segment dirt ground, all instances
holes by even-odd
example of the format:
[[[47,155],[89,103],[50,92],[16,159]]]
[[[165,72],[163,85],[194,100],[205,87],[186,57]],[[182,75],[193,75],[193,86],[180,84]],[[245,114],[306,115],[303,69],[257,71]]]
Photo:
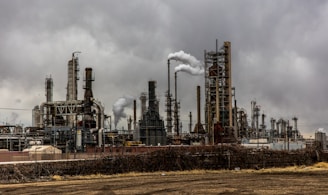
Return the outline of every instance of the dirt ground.
[[[57,194],[153,194],[262,194],[328,194],[328,169],[307,170],[307,168],[297,168],[297,170],[243,170],[221,171],[207,171],[201,170],[195,171],[173,172],[141,173],[132,173],[121,175],[113,175],[109,176],[101,175],[97,175],[78,177],[66,177],[54,176],[52,181],[17,184],[0,184],[0,194]]]

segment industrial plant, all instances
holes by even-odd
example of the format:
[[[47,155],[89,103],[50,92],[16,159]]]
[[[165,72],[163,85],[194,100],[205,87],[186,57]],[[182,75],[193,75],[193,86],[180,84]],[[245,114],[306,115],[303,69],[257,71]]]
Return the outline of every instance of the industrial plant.
[[[53,100],[53,78],[49,77],[45,78],[45,100],[34,107],[32,111],[32,126],[23,128],[15,125],[6,125],[0,126],[0,148],[12,151],[21,151],[36,145],[50,145],[60,150],[64,153],[83,153],[95,149],[103,151],[113,147],[144,146],[161,147],[171,145],[205,145],[238,144],[245,147],[262,148],[277,150],[293,150],[306,148],[306,143],[297,126],[298,120],[297,116],[290,119],[280,118],[272,118],[268,119],[266,114],[262,112],[258,102],[250,101],[251,109],[248,113],[245,108],[238,107],[235,95],[237,89],[232,84],[232,61],[231,44],[228,40],[221,45],[216,40],[216,47],[214,51],[204,51],[204,61],[200,62],[194,57],[182,51],[168,55],[167,62],[163,62],[163,66],[167,64],[167,89],[165,102],[159,102],[156,93],[157,81],[153,80],[148,81],[148,92],[140,92],[140,97],[130,101],[133,106],[133,116],[128,119],[127,130],[112,128],[112,115],[105,114],[105,107],[94,96],[92,87],[95,80],[92,67],[85,67],[84,72],[83,100],[78,99],[80,71],[78,52],[73,52],[67,64],[67,89],[66,100]],[[197,99],[196,107],[197,113],[189,113],[190,122],[189,129],[182,131],[180,115],[180,103],[178,99],[177,74],[181,70],[193,75],[203,75],[205,81],[204,85],[194,86],[194,95]],[[171,60],[183,63],[175,68],[174,75],[171,75]],[[197,117],[197,122],[192,124],[192,115]],[[137,107],[138,98],[140,102],[140,111]],[[270,126],[266,126],[266,120],[270,120]],[[200,116],[204,116],[203,123]],[[166,115],[161,115],[162,110]],[[95,94],[96,97],[102,94]],[[141,114],[137,118],[137,113]]]

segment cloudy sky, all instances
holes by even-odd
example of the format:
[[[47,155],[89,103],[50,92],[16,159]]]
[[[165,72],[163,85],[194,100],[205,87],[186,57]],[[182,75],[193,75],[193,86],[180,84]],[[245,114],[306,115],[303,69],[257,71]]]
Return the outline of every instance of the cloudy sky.
[[[105,107],[106,114],[112,115],[112,106],[121,97],[127,95],[139,98],[141,92],[147,92],[149,80],[157,80],[157,95],[160,101],[160,109],[164,119],[165,92],[167,88],[167,58],[169,54],[182,50],[203,62],[204,50],[214,50],[216,38],[220,45],[225,41],[230,41],[232,45],[233,84],[236,88],[236,96],[239,107],[245,108],[250,116],[250,102],[255,99],[267,117],[267,126],[271,117],[290,120],[294,115],[299,118],[298,126],[303,135],[312,135],[317,128],[328,128],[328,111],[326,107],[328,98],[328,58],[327,51],[328,35],[328,1],[288,0],[283,1],[267,0],[201,0],[156,0],[100,0],[96,1],[80,0],[59,0],[55,1],[45,0],[2,0],[0,4],[0,123],[19,123],[25,126],[31,125],[31,109],[45,101],[44,81],[50,74],[54,81],[54,100],[66,100],[67,62],[74,51],[82,51],[79,56],[80,66],[79,99],[83,98],[83,75],[85,67],[92,67],[95,74],[94,95]],[[195,76],[180,72],[178,76],[178,97],[181,102],[181,116],[184,130],[188,130],[188,115],[191,110],[196,121],[196,86],[201,85],[203,92],[204,86],[203,76]],[[125,108],[126,115],[132,115],[132,108]],[[119,128],[126,125],[126,119],[120,121]],[[172,62],[172,67],[179,66],[179,62]],[[16,110],[7,108],[23,109]]]

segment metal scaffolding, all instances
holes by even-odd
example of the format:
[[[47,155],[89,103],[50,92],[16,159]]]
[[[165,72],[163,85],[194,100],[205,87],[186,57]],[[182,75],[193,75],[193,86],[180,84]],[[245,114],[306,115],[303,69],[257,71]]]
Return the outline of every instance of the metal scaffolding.
[[[227,132],[225,131],[233,128],[232,111],[232,95],[231,72],[231,42],[224,42],[223,46],[218,50],[218,44],[216,41],[216,51],[204,52],[205,64],[205,95],[206,99],[205,112],[206,128],[208,132],[209,136],[209,140],[212,144],[218,142],[219,137],[227,136],[232,132]]]

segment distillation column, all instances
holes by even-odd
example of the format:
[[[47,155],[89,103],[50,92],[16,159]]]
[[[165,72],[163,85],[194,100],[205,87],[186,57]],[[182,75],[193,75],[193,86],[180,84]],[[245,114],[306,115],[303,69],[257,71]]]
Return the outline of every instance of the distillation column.
[[[294,128],[292,132],[293,132],[293,136],[295,140],[297,139],[299,134],[298,131],[297,123],[298,119],[297,117],[293,117],[292,119],[294,122]]]
[[[231,141],[233,138],[231,137],[233,128],[232,98],[231,67],[231,46],[230,42],[224,42],[223,46],[218,50],[217,41],[216,44],[216,51],[212,51],[208,52],[205,50],[204,58],[205,66],[205,92],[206,96],[205,117],[206,124],[207,130],[209,134],[211,144],[218,143],[218,140],[224,137]]]
[[[167,121],[167,126],[166,124],[168,135],[172,135],[172,126],[173,128],[172,121],[172,99],[170,89],[170,60],[167,61],[168,71],[168,90],[166,96],[167,96],[166,103]]]
[[[78,88],[77,84],[79,79],[79,66],[78,57],[74,55],[81,52],[73,52],[72,54],[72,58],[68,63],[68,76],[67,91],[66,100],[68,101],[72,101],[77,100],[78,92]],[[67,122],[69,126],[73,127],[74,121],[74,116],[67,116]]]
[[[179,126],[179,110],[180,106],[177,98],[177,72],[175,72],[175,93],[174,108],[174,124],[175,130],[177,134],[178,137],[180,133]]]
[[[48,79],[47,77],[45,83],[46,99],[46,103],[50,103],[53,102],[53,80],[50,76]],[[46,114],[45,125],[47,126],[51,124],[51,118],[50,118],[52,114],[51,113],[51,107],[47,106],[46,109]]]
[[[93,98],[92,83],[94,80],[92,76],[92,68],[85,68],[85,83],[84,90],[85,88],[84,99],[84,112],[85,116],[91,117],[92,115],[92,109],[91,109],[93,102]],[[88,120],[91,120],[91,118],[88,118]]]

